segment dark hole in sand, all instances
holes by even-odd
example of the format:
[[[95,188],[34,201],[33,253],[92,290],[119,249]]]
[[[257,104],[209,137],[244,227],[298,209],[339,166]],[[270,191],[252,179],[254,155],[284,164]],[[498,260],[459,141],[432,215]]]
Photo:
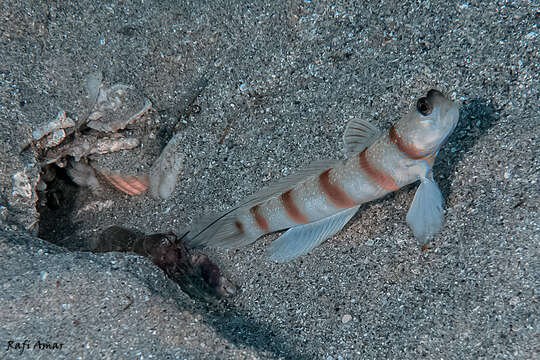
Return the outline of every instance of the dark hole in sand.
[[[40,223],[38,236],[43,239],[57,245],[62,245],[62,241],[67,238],[77,230],[77,225],[72,222],[72,215],[75,205],[76,197],[80,190],[79,186],[74,183],[68,175],[66,169],[54,164],[43,166],[40,177],[46,187],[37,190],[38,198],[38,211],[40,215]]]
[[[37,190],[38,194],[38,209],[40,216],[39,237],[56,245],[61,246],[71,251],[91,251],[96,253],[111,252],[125,252],[134,253],[151,259],[153,263],[164,271],[169,277],[180,285],[184,292],[193,297],[203,299],[210,302],[217,298],[229,296],[236,292],[236,286],[223,276],[218,266],[202,253],[191,251],[184,242],[181,236],[170,233],[153,234],[147,235],[141,232],[117,226],[112,226],[99,233],[95,243],[83,235],[84,222],[73,222],[76,210],[80,205],[80,198],[85,198],[92,193],[86,188],[78,186],[70,177],[67,169],[53,164],[44,166],[40,174],[40,183]]]

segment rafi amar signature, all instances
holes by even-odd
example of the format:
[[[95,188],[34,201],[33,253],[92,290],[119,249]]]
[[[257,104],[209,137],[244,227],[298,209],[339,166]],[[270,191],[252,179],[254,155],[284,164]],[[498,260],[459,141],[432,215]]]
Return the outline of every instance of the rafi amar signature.
[[[21,356],[25,350],[61,350],[65,344],[59,343],[54,342],[54,343],[43,342],[39,340],[32,343],[28,340],[24,340],[23,342],[18,342],[13,340],[9,340],[6,347],[5,351],[19,351]]]

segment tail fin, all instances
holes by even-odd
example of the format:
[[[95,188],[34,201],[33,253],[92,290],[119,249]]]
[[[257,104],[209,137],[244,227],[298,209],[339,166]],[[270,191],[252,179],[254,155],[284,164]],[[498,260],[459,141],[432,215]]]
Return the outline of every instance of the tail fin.
[[[250,244],[256,240],[257,236],[246,232],[242,223],[238,218],[236,212],[233,210],[220,216],[213,220],[208,221],[204,221],[199,224],[186,236],[188,244],[194,248],[209,246],[230,249],[238,248]]]

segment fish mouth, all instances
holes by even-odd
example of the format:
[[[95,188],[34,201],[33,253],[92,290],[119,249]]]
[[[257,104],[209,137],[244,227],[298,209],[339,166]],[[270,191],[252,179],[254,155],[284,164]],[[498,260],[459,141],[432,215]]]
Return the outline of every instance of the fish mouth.
[[[441,111],[441,117],[445,117],[449,115],[449,113],[456,105],[449,99],[440,91],[435,89],[432,89],[427,92],[427,94],[425,98],[428,103],[434,108],[439,107]]]

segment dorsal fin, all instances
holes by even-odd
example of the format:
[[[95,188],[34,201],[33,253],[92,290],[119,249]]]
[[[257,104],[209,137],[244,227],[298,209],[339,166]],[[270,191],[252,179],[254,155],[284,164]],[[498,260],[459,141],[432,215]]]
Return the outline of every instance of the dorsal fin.
[[[381,131],[367,120],[359,119],[353,119],[348,123],[343,136],[345,153],[347,157],[362,151],[367,147],[374,143],[381,134]]]
[[[328,169],[332,168],[341,161],[337,160],[318,160],[311,163],[305,168],[303,168],[292,174],[278,180],[274,183],[267,187],[262,189],[245,199],[239,206],[254,205],[269,198],[282,193],[290,189],[300,182],[301,182],[310,177],[318,175]]]

